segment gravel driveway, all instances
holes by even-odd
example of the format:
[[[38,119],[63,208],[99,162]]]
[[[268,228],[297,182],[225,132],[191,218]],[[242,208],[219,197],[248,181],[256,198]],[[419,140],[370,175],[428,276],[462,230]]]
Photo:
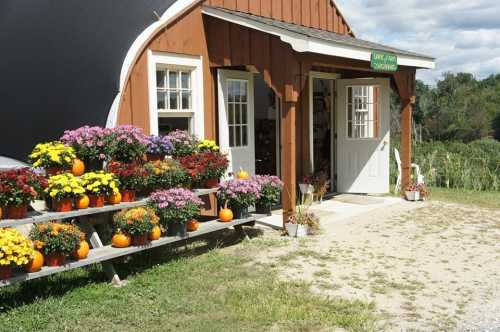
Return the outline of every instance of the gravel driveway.
[[[279,268],[284,279],[304,279],[313,283],[313,289],[323,294],[374,302],[383,320],[376,330],[401,331],[500,331],[500,209],[490,209],[437,202],[414,203],[403,202],[359,216],[338,221],[319,207],[314,207],[322,217],[323,234],[300,241],[291,241],[290,245],[269,248],[258,257],[261,263],[270,263]]]

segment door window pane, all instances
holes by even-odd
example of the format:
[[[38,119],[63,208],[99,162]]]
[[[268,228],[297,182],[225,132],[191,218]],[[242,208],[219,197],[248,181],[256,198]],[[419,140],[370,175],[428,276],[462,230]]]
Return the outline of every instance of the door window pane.
[[[377,137],[379,122],[378,124],[380,104],[378,96],[379,92],[379,86],[355,86],[353,87],[347,87],[347,103],[346,107],[347,117],[347,134],[348,138],[358,138],[360,139],[373,138]]]
[[[227,80],[227,89],[228,101],[227,106],[229,130],[229,141],[231,147],[248,146],[248,140],[248,81],[240,80]]]

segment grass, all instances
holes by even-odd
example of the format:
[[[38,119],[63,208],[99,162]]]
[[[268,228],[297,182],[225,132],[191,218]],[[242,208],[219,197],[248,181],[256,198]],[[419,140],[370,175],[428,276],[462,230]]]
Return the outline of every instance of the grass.
[[[500,208],[500,191],[473,191],[433,187],[430,189],[431,193],[431,199],[435,200],[458,203],[462,204],[475,205],[482,207],[491,208]]]
[[[151,331],[306,331],[330,330],[338,326],[349,331],[376,331],[377,318],[373,305],[364,302],[322,297],[309,289],[311,285],[303,282],[289,282],[280,280],[274,270],[264,269],[253,263],[249,254],[252,240],[227,250],[200,247],[186,252],[179,249],[164,249],[136,255],[126,264],[117,265],[120,275],[127,277],[128,285],[121,288],[113,288],[107,282],[99,266],[71,271],[48,278],[36,280],[2,289],[0,295],[0,331],[86,331],[90,330]],[[263,244],[258,243],[256,249]]]

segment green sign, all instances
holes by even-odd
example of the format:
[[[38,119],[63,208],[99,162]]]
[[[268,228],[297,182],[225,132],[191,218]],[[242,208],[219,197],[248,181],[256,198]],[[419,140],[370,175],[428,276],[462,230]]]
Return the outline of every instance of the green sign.
[[[397,60],[397,56],[389,53],[377,52],[373,51],[371,57],[371,68],[377,71],[395,72],[398,68]]]

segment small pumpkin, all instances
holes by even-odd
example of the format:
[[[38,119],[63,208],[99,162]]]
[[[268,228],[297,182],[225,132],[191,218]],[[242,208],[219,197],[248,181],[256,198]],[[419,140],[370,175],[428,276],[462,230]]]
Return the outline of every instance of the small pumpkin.
[[[44,264],[44,257],[42,253],[36,250],[35,250],[32,258],[29,263],[24,266],[24,270],[28,273],[32,273],[40,271]]]
[[[191,219],[193,220],[188,221],[186,227],[187,225],[187,230],[188,232],[192,232],[197,231],[199,227],[199,222],[195,219]]]
[[[219,217],[220,221],[225,222],[229,222],[233,220],[233,213],[231,209],[227,208],[227,202],[225,206],[225,207],[220,210],[219,213]]]
[[[72,167],[72,172],[74,176],[80,176],[84,174],[85,170],[85,165],[83,161],[79,159],[74,159]]]
[[[125,248],[130,246],[132,241],[132,239],[129,235],[121,233],[116,233],[112,238],[112,246],[118,248]]]
[[[85,209],[89,207],[90,201],[89,197],[88,196],[84,194],[84,195],[78,197],[76,200],[75,204],[77,209]]]
[[[0,209],[0,221],[3,217],[3,211],[1,206]]]
[[[151,232],[150,232],[149,236],[149,240],[153,241],[158,240],[162,237],[161,236],[162,232],[160,227],[159,226],[155,226]]]
[[[244,180],[248,180],[250,178],[250,174],[246,171],[242,169],[240,169],[236,174],[237,179]]]
[[[78,249],[73,253],[73,257],[77,260],[81,260],[87,258],[88,254],[89,254],[90,248],[88,242],[84,240],[82,240],[79,245]]]
[[[108,203],[113,205],[121,203],[122,199],[122,196],[120,192],[116,192],[118,193],[109,196],[108,199]]]

